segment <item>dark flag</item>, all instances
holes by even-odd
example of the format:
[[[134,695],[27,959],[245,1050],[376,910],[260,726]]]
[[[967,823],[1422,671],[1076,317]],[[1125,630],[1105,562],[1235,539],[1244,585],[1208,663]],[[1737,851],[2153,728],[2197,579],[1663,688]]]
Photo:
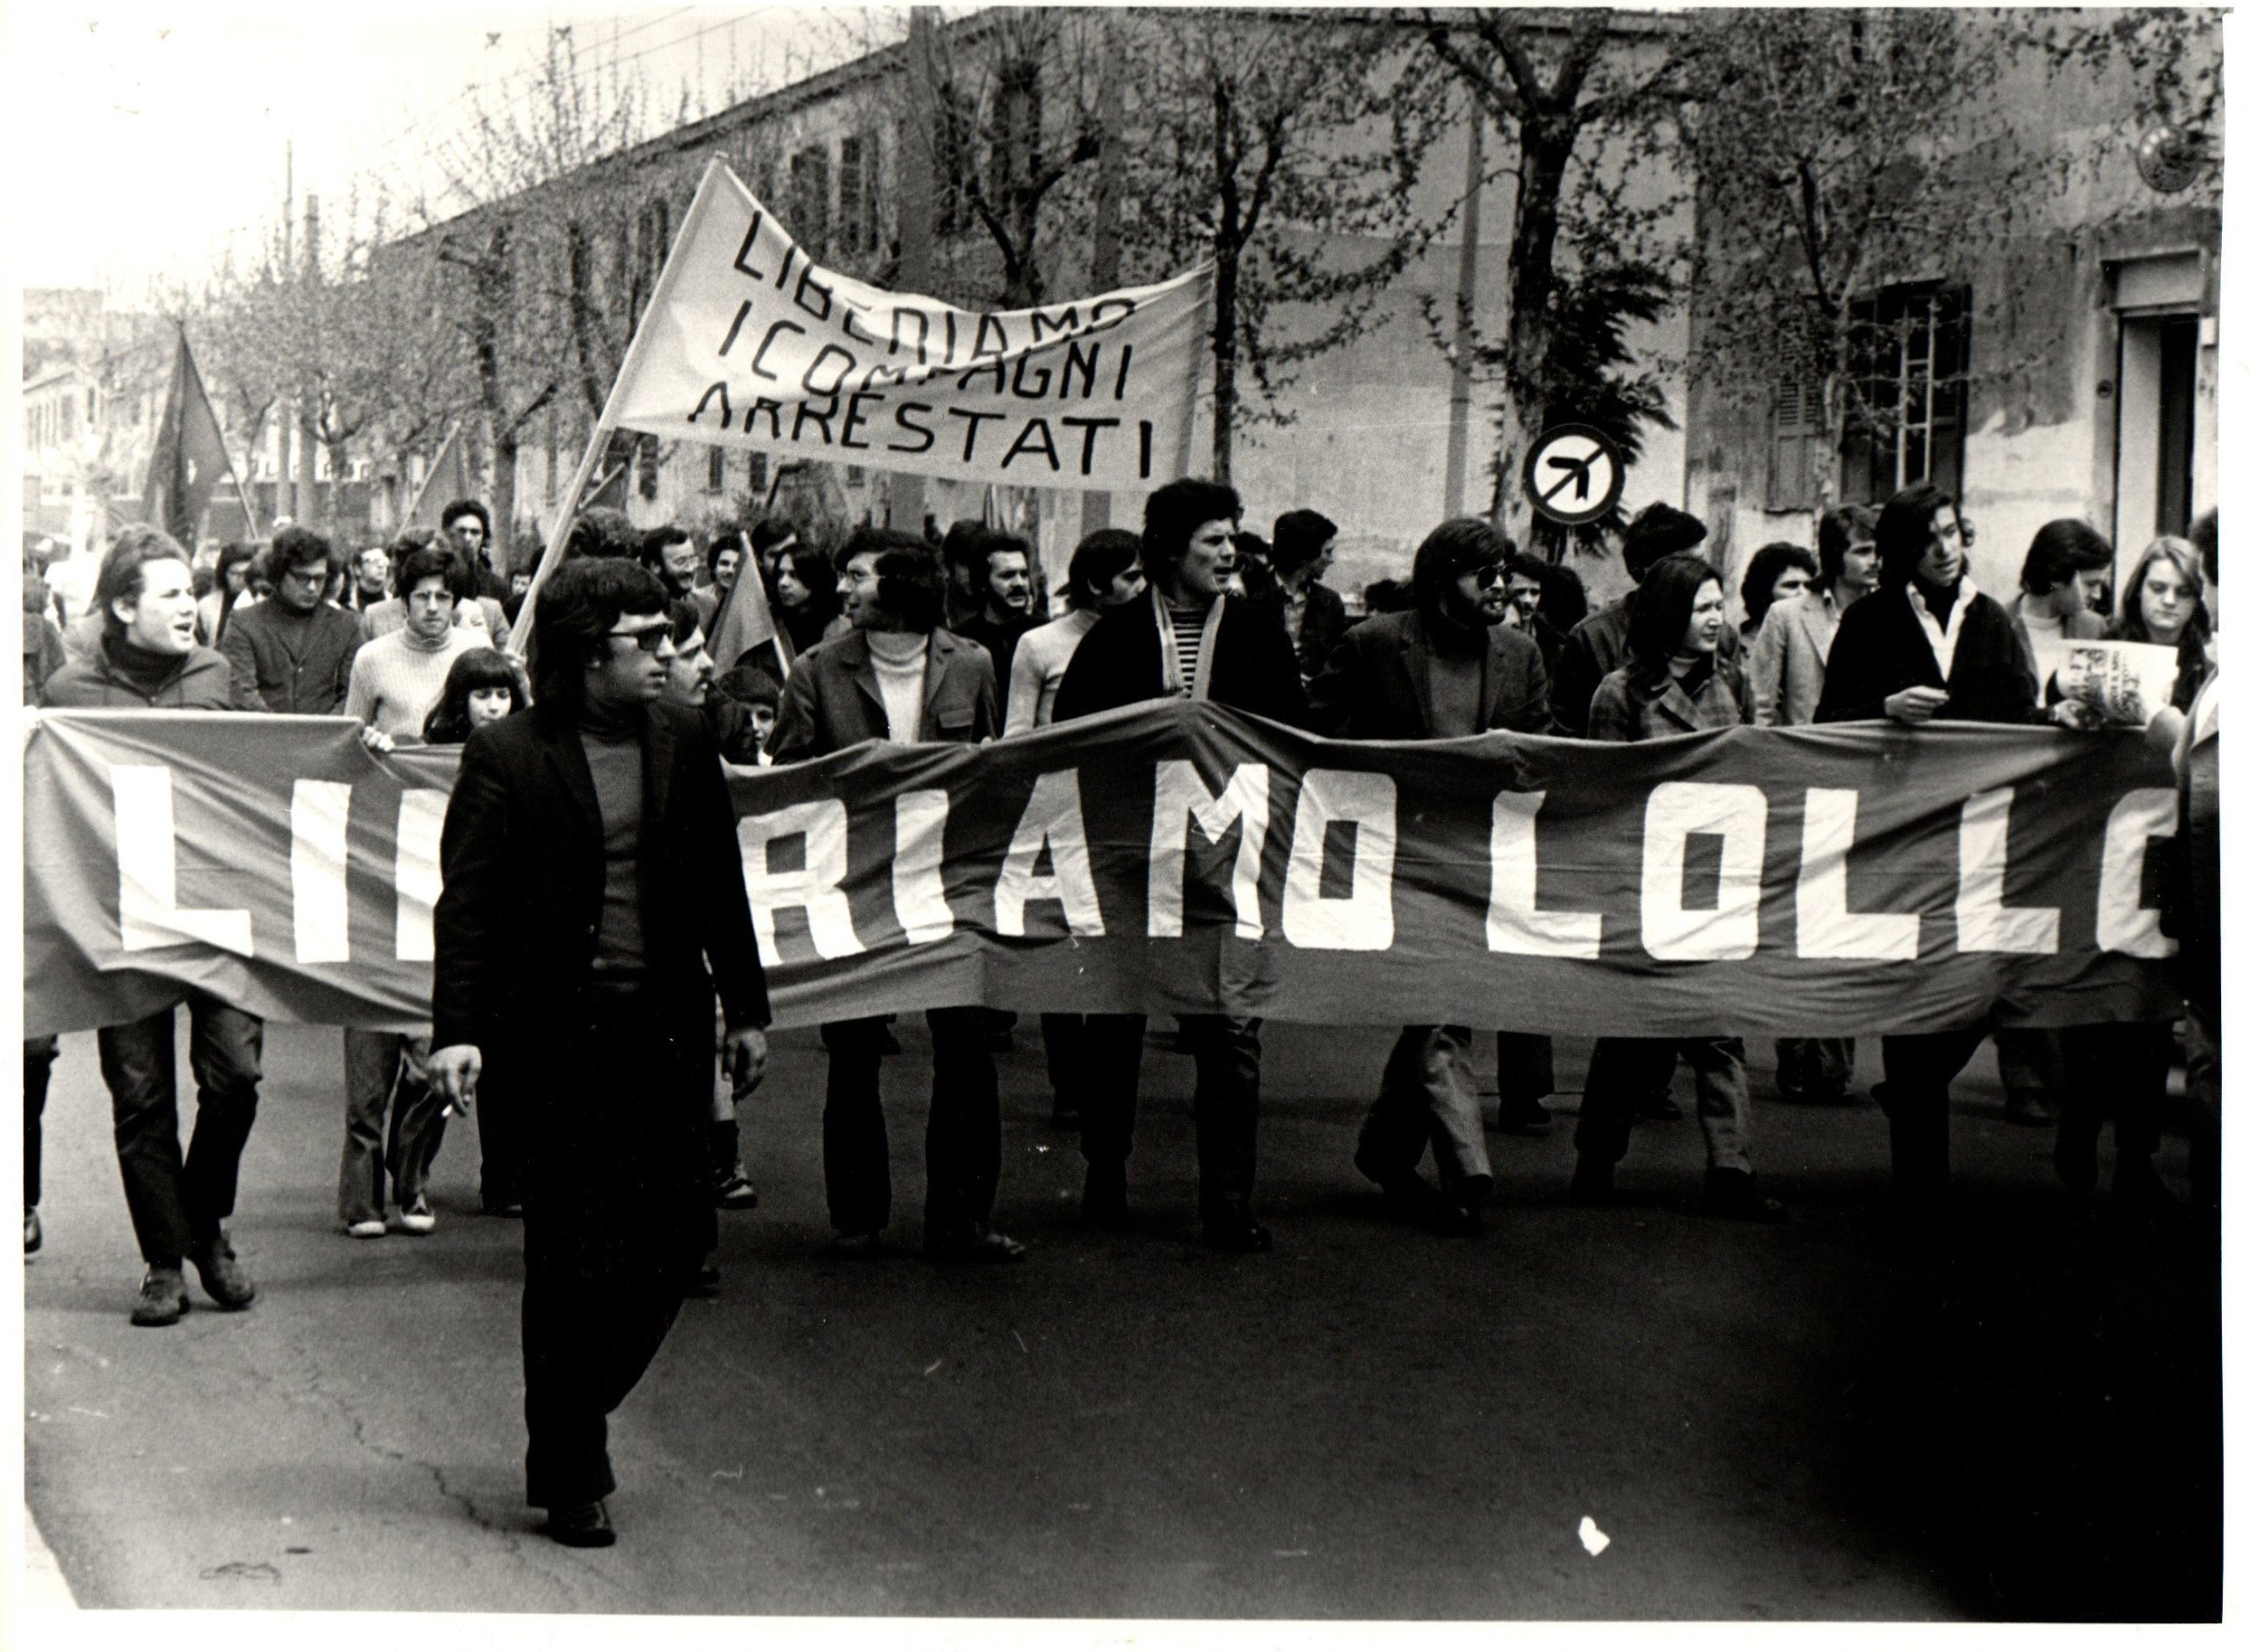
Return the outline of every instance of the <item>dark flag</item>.
[[[193,360],[183,330],[152,454],[144,499],[144,520],[161,528],[192,553],[218,483],[234,473],[218,421]]]
[[[407,513],[403,525],[410,528],[439,529],[440,514],[447,504],[473,493],[458,425],[445,439]]]

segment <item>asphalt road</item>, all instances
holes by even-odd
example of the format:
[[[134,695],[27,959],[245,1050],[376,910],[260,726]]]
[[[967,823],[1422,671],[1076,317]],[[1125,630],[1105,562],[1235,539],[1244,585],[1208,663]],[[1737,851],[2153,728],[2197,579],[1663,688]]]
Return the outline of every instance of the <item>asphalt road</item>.
[[[1493,1137],[1500,1206],[1482,1238],[1443,1241],[1391,1223],[1349,1165],[1354,1129],[1389,1040],[1381,1032],[1269,1026],[1259,1205],[1278,1241],[1269,1257],[1223,1257],[1194,1245],[1188,1061],[1150,1054],[1134,1185],[1140,1232],[1095,1235],[1075,1228],[1076,1143],[1049,1132],[1034,1018],[1002,1063],[1007,1123],[1001,1224],[1035,1248],[1021,1268],[939,1272],[916,1257],[828,1261],[817,1154],[821,1056],[810,1034],[785,1034],[745,1130],[762,1208],[722,1217],[723,1295],[689,1304],[652,1372],[613,1423],[617,1547],[569,1552],[538,1536],[521,1498],[517,1224],[475,1214],[474,1132],[458,1130],[438,1163],[436,1234],[354,1243],[334,1228],[340,1039],[328,1029],[270,1028],[266,1090],[232,1234],[262,1294],[238,1316],[201,1305],[175,1329],[134,1330],[126,1318],[139,1278],[90,1035],[66,1039],[47,1113],[47,1248],[26,1269],[26,1502],[81,1606],[1096,1618],[2206,1619],[2217,1612],[2221,1502],[2217,1234],[2188,1221],[2140,1227],[2073,1210],[2047,1169],[2048,1134],[2005,1123],[1986,1055],[1957,1093],[1954,1208],[1936,1223],[1904,1222],[1879,1206],[1885,1138],[1876,1112],[1772,1105],[1769,1051],[1753,1047],[1760,1173],[1796,1211],[1786,1228],[1747,1228],[1695,1214],[1702,1145],[1692,1119],[1640,1132],[1610,1212],[1567,1205],[1569,1109],[1545,1141]],[[909,1053],[888,1065],[901,1238],[918,1232],[926,1041],[903,1022]],[[2183,1185],[2184,1150],[2169,1140],[2160,1166]]]

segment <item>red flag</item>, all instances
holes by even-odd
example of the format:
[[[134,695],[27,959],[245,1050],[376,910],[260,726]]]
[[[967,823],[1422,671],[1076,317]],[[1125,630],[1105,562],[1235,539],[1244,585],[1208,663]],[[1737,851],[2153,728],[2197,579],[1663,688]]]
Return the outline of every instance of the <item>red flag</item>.
[[[406,516],[403,527],[436,529],[441,526],[439,517],[446,504],[472,494],[459,426],[455,427],[441,446]]]
[[[162,529],[192,553],[218,482],[232,475],[232,467],[218,421],[194,363],[183,329],[153,451],[144,496],[143,520]]]
[[[770,641],[776,652],[785,675],[791,663],[792,652],[787,637],[774,622],[754,557],[744,556],[732,586],[713,617],[708,647],[710,656],[721,672],[730,669],[749,651]]]

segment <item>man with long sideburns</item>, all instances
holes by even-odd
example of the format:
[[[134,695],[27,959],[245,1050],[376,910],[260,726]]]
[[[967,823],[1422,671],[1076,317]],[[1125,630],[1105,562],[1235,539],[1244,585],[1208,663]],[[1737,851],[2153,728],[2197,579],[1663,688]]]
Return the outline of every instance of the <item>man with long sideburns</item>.
[[[448,1099],[470,1099],[485,1062],[504,1072],[526,1107],[524,1351],[527,1502],[548,1510],[547,1534],[574,1547],[615,1540],[604,1500],[614,1489],[606,1423],[651,1363],[715,1234],[705,1134],[715,988],[724,1011],[723,1061],[739,1096],[763,1076],[768,1009],[723,775],[711,738],[695,712],[662,704],[673,644],[663,585],[647,570],[606,557],[566,563],[540,597],[534,707],[475,731],[464,747],[441,837],[443,890],[436,907],[432,1081]]]

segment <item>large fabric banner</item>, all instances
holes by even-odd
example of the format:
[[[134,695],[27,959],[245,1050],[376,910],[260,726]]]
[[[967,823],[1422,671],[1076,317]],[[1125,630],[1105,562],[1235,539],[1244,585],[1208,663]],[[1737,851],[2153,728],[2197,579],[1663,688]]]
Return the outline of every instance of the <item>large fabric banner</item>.
[[[1005,313],[965,312],[929,298],[890,293],[819,265],[722,163],[708,169],[621,368],[605,417],[617,426],[682,439],[962,480],[1078,489],[1144,490],[1189,469],[1189,440],[1211,272],[1201,269],[1168,282]]]
[[[1537,1032],[1833,1033],[1938,1029],[1985,1017],[2035,1025],[2170,1017],[2177,1010],[2153,905],[2151,844],[2174,830],[2170,773],[2136,735],[1971,726],[1743,729],[1629,747],[1506,735],[1417,743],[1327,742],[1202,702],[1148,704],[982,747],[866,745],[815,762],[737,777],[738,832],[760,945],[783,1025],[969,1002],[1022,1011],[1229,1011],[1290,1021],[1375,1025],[1442,1021]],[[146,1013],[200,988],[272,1019],[403,1028],[426,1018],[439,838],[453,750],[367,754],[348,720],[189,714],[47,714],[25,753],[26,1032],[78,1030]]]

